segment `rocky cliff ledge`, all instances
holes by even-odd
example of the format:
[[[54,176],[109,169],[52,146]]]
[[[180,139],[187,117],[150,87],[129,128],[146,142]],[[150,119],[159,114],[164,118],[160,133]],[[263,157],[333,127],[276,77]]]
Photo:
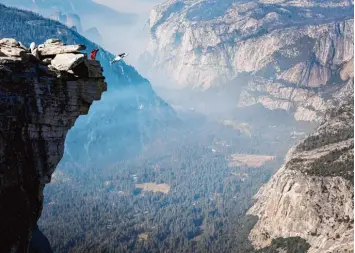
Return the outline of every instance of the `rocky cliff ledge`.
[[[20,43],[13,39],[1,39],[0,44],[0,238],[0,252],[27,252],[32,230],[41,214],[44,185],[50,182],[52,174],[63,155],[65,137],[68,131],[74,124],[79,115],[86,114],[94,100],[99,100],[106,87],[100,62],[88,60],[86,54],[79,52],[86,47],[82,45],[65,45],[58,40],[52,39],[37,47],[33,45],[28,49]]]
[[[353,252],[354,240],[354,204],[353,200],[354,194],[353,180],[354,148],[354,107],[353,96],[347,96],[339,107],[331,110],[327,113],[324,121],[317,130],[289,152],[285,164],[264,187],[262,187],[256,196],[256,204],[249,210],[249,214],[258,216],[259,220],[248,237],[256,247],[260,248],[270,245],[275,238],[301,237],[311,245],[307,253]],[[281,248],[279,252],[284,252]]]

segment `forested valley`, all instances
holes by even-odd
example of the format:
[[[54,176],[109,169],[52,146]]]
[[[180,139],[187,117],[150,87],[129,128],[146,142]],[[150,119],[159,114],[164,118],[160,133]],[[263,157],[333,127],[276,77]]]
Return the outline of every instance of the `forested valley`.
[[[256,221],[256,217],[246,217],[245,214],[252,202],[252,197],[282,163],[285,154],[280,150],[288,150],[282,146],[289,141],[291,128],[279,131],[280,137],[271,135],[272,126],[261,134],[248,135],[232,128],[208,122],[201,123],[200,119],[193,122],[190,117],[190,128],[176,129],[164,134],[165,138],[158,138],[147,146],[139,156],[102,167],[94,167],[86,166],[69,161],[61,165],[54,174],[51,185],[47,186],[45,194],[46,198],[44,209],[39,225],[50,241],[54,252],[239,252],[254,252],[247,239],[250,230]],[[280,141],[273,148],[265,141],[265,135]]]

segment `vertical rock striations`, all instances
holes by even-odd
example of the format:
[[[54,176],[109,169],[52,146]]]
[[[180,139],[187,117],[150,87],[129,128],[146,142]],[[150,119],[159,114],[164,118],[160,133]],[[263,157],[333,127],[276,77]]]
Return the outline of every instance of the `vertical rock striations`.
[[[256,204],[249,210],[249,214],[258,216],[259,220],[248,237],[256,247],[260,248],[270,245],[273,239],[279,238],[300,237],[306,240],[310,245],[309,253],[353,252],[354,232],[354,204],[353,200],[354,194],[353,180],[354,150],[354,107],[353,94],[344,97],[344,101],[338,108],[330,110],[326,115],[325,119],[318,129],[289,152],[285,164],[272,178],[266,185],[261,188],[256,196]]]
[[[320,121],[326,110],[330,92],[344,84],[339,78],[339,71],[353,56],[353,45],[354,41],[353,30],[353,3],[347,0],[337,1],[298,0],[290,1],[257,0],[253,1],[226,0],[221,2],[209,0],[190,0],[188,1],[169,1],[157,6],[152,10],[150,18],[150,40],[146,51],[142,56],[153,75],[148,77],[153,81],[157,71],[168,75],[175,87],[184,88],[188,87],[199,90],[209,90],[213,87],[225,87],[229,83],[236,87],[240,87],[241,92],[232,94],[238,107],[243,108],[255,105],[260,105],[270,110],[284,110],[298,121]]]
[[[79,52],[86,46],[75,45],[67,46],[58,40],[49,40],[33,49],[28,49],[14,39],[1,39],[0,44],[0,238],[0,252],[27,252],[31,234],[41,213],[43,198],[43,189],[46,183],[50,182],[52,174],[63,155],[65,138],[68,131],[74,124],[79,115],[86,114],[94,100],[99,100],[106,87],[100,62],[88,60],[86,55]]]

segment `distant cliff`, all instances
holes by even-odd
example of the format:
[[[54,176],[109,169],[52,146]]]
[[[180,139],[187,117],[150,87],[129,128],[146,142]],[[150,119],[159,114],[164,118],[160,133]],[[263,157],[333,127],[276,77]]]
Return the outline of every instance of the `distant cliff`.
[[[80,52],[86,46],[76,45],[65,45],[58,40],[51,39],[40,45],[35,50],[30,50],[14,39],[1,39],[0,44],[0,204],[0,252],[27,252],[31,234],[41,213],[43,200],[43,191],[45,184],[50,182],[51,176],[63,155],[65,138],[68,131],[74,124],[79,115],[87,114],[94,100],[99,100],[106,87],[100,62],[88,60],[86,54]]]
[[[297,120],[308,121],[320,121],[330,101],[329,96],[336,88],[346,85],[339,78],[339,73],[345,64],[353,58],[353,2],[348,0],[336,1],[298,0],[292,1],[282,1],[264,0],[246,1],[228,0],[219,2],[207,0],[193,1],[169,1],[157,6],[152,10],[150,18],[150,41],[142,58],[150,68],[147,73],[154,78],[160,70],[169,76],[175,84],[170,86],[176,88],[187,88],[207,91],[212,88],[227,89],[227,93],[234,99],[234,104],[241,108],[257,105],[261,105],[270,110],[284,110]],[[239,87],[237,92],[229,86]]]
[[[354,242],[354,188],[353,184],[354,174],[353,168],[354,164],[354,109],[353,86],[350,86],[339,106],[328,111],[322,124],[310,135],[289,152],[284,165],[271,179],[266,185],[261,188],[255,197],[256,201],[253,207],[249,210],[249,214],[258,216],[259,220],[248,237],[257,248],[262,248],[271,244],[273,239],[281,238],[298,237],[305,239],[310,246],[308,253],[353,252]]]
[[[102,39],[101,35],[96,27],[92,27],[86,30],[82,29],[81,19],[78,15],[74,14],[71,13],[67,14],[60,12],[56,12],[49,16],[50,20],[51,19],[59,22],[78,32],[84,36],[98,44],[102,44]]]

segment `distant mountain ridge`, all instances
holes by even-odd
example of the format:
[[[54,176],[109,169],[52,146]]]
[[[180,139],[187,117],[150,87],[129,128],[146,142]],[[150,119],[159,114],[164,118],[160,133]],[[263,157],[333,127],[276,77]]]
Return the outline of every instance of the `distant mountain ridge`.
[[[66,13],[73,13],[77,14],[82,17],[92,16],[91,18],[105,17],[107,22],[108,21],[112,23],[123,24],[128,24],[134,22],[137,18],[135,14],[129,13],[120,13],[110,8],[100,4],[96,3],[91,0],[82,0],[78,1],[72,0],[43,0],[39,1],[33,0],[1,0],[0,3],[10,6],[22,8],[35,11],[42,14],[48,14],[48,10],[50,12],[60,11]]]
[[[73,14],[72,13],[64,14],[62,12],[58,11],[56,12],[55,12],[48,17],[53,20],[54,20],[66,25],[70,28],[77,31],[84,36],[91,40],[97,44],[103,45],[103,42],[102,37],[100,33],[96,27],[92,27],[88,29],[83,29],[81,18],[80,19],[79,15]]]
[[[335,89],[343,87],[345,83],[339,78],[339,73],[346,64],[353,59],[353,2],[348,0],[336,1],[299,0],[293,1],[280,1],[264,0],[246,1],[230,0],[221,2],[209,0],[197,1],[169,1],[154,8],[150,17],[150,41],[142,58],[149,67],[146,74],[153,78],[157,73],[164,72],[172,81],[171,88],[184,88],[208,92],[211,88],[225,89],[234,100],[234,104],[239,108],[261,105],[269,110],[284,110],[297,120],[308,121],[320,121],[332,99],[328,99]],[[225,85],[240,87],[237,93]]]
[[[118,32],[123,29],[134,26],[138,21],[139,17],[137,14],[125,12],[120,12],[101,4],[97,3],[92,0],[43,0],[39,1],[31,0],[0,0],[0,3],[10,6],[32,11],[40,14],[47,18],[50,18],[65,24],[71,29],[74,25],[78,32],[92,41],[106,47],[116,50],[115,36],[112,36],[112,31]],[[105,40],[102,39],[103,36]]]

